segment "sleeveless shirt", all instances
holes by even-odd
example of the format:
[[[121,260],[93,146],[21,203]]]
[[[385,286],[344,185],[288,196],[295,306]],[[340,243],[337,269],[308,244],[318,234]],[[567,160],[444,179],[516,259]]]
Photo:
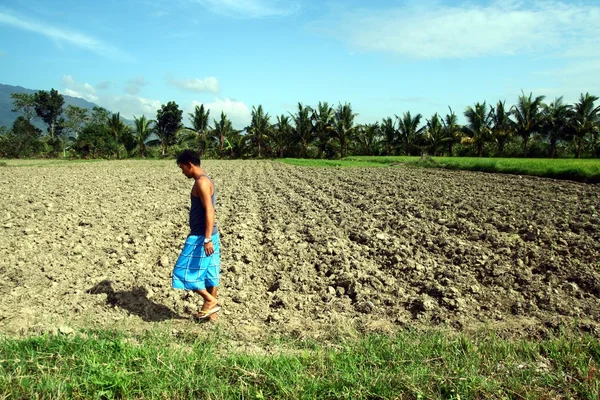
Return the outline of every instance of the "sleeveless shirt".
[[[189,218],[190,231],[190,235],[204,236],[206,228],[206,211],[204,206],[200,198],[195,196],[191,193],[191,204]],[[205,176],[210,180],[213,185],[214,190],[211,199],[214,208],[215,207],[216,201],[216,189],[212,180],[207,175],[203,174],[198,179],[203,176]],[[217,230],[216,217],[213,226],[212,235],[216,234],[219,231]]]

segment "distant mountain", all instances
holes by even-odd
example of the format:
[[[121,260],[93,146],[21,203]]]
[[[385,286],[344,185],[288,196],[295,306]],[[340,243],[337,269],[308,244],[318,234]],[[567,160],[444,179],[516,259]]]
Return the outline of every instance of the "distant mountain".
[[[18,113],[12,112],[13,104],[11,96],[12,93],[21,93],[32,94],[37,92],[38,90],[27,89],[20,86],[15,86],[0,84],[0,126],[4,126],[8,128],[12,127],[14,121],[23,113]],[[97,105],[84,99],[70,96],[62,94],[65,100],[65,104],[63,108],[69,105],[76,106],[92,110]],[[46,124],[34,117],[33,124],[45,132],[47,128]],[[124,123],[132,125],[132,121],[124,119]],[[50,88],[44,90],[50,91]]]

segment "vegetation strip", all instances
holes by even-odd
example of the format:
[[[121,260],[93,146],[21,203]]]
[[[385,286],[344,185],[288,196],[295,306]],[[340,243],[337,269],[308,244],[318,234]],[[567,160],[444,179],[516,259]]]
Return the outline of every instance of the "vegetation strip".
[[[600,183],[600,159],[538,159],[504,158],[451,157],[431,157],[427,158],[400,156],[391,157],[381,156],[354,156],[338,160],[314,160],[289,158],[281,160],[289,164],[301,166],[316,167],[364,167],[405,165],[410,166],[464,170],[534,176],[557,179],[561,179],[592,183]]]
[[[164,397],[173,398],[277,398],[284,399],[307,398],[487,398],[572,397],[596,400],[600,394],[600,344],[594,336],[562,334],[542,340],[518,339],[503,339],[490,332],[468,335],[456,335],[440,331],[419,332],[407,331],[390,336],[371,335],[361,339],[340,339],[335,343],[323,343],[311,340],[277,339],[267,344],[273,354],[251,354],[228,350],[228,339],[219,335],[209,341],[151,333],[138,337],[128,337],[119,332],[97,331],[68,336],[56,335],[15,339],[5,338],[0,341],[0,397],[13,398],[53,397],[90,398]]]

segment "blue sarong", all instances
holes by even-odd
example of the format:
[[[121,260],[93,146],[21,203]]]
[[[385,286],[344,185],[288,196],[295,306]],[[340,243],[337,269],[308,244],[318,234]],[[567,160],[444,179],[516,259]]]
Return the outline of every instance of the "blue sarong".
[[[207,256],[204,249],[204,235],[191,235],[187,237],[184,246],[174,267],[172,275],[172,286],[177,289],[194,290],[203,290],[209,287],[214,287],[218,286],[220,277],[220,238],[218,233],[212,235],[212,241],[214,248],[214,254]]]

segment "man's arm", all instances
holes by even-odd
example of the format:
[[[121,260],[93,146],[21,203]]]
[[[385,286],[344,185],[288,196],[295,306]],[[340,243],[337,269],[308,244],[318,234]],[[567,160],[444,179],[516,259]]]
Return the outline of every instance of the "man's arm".
[[[198,194],[201,201],[205,209],[206,215],[206,219],[205,238],[211,238],[215,219],[214,212],[214,207],[212,201],[212,194],[214,189],[211,181],[207,178],[202,177],[198,181]],[[210,255],[214,252],[213,245],[211,242],[205,244],[205,250],[207,255]]]

